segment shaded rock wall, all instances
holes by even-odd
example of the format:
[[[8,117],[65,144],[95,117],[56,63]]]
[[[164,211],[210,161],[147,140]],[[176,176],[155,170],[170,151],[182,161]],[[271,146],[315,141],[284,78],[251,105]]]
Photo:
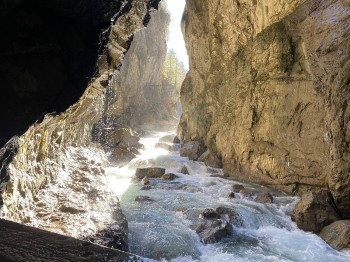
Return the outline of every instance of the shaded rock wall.
[[[0,7],[0,76],[1,80],[0,113],[0,148],[15,134],[20,135],[34,122],[39,119],[45,114],[53,112],[61,113],[78,100],[85,90],[89,80],[94,75],[98,51],[100,47],[100,32],[109,27],[111,19],[121,8],[123,1],[117,0],[108,1],[104,0],[92,0],[64,1],[54,0],[49,1],[37,0],[18,0],[14,1],[0,0]]]
[[[47,29],[54,34],[63,35],[59,40],[43,35],[50,40],[47,45],[39,45],[38,55],[35,48],[23,53],[23,59],[27,62],[21,66],[26,70],[37,70],[37,82],[42,81],[53,90],[47,92],[58,101],[63,101],[58,94],[68,95],[59,88],[70,88],[75,82],[70,80],[69,76],[80,76],[76,71],[60,73],[54,64],[46,65],[53,59],[62,59],[51,53],[51,44],[62,41],[72,46],[84,59],[80,60],[76,58],[69,48],[64,54],[71,63],[72,67],[78,70],[92,70],[97,60],[96,75],[90,81],[88,86],[79,100],[60,115],[47,115],[30,127],[18,140],[17,146],[12,152],[18,151],[8,166],[7,157],[1,164],[1,215],[5,218],[76,237],[84,238],[101,243],[100,239],[95,239],[93,235],[110,237],[111,241],[103,244],[127,250],[127,223],[121,211],[117,197],[110,191],[102,168],[104,153],[98,146],[94,146],[91,141],[92,127],[103,115],[107,88],[115,70],[119,68],[125,52],[129,48],[131,36],[149,21],[149,12],[158,5],[158,1],[90,1],[54,1],[49,3],[42,1],[33,1],[33,8],[38,14],[50,17],[51,9],[62,11],[60,19],[65,26],[65,30],[53,27]],[[81,46],[75,43],[76,35],[71,32],[70,23],[82,32],[88,27],[96,23],[100,25],[103,21],[107,21],[107,26],[111,25],[102,35],[98,29],[94,34],[95,40],[101,40],[101,49],[98,57],[96,43],[90,39],[84,40],[94,45],[94,58],[88,63],[85,59],[88,55]],[[36,100],[42,89],[33,89],[28,98]],[[41,28],[40,20],[32,19],[38,24],[32,25],[34,29]],[[81,84],[82,91],[88,75],[84,74]],[[10,93],[0,97],[11,100],[14,96]],[[74,23],[75,19],[80,19],[88,24]],[[31,57],[43,62],[38,64],[30,60]],[[15,87],[26,88],[26,81]],[[11,55],[7,59],[12,62],[17,60]],[[3,150],[0,157],[6,156],[8,150]],[[43,113],[45,109],[39,106],[38,112]],[[16,126],[9,122],[8,130]],[[50,75],[46,70],[52,70],[56,74]],[[28,103],[29,107],[41,100]],[[84,46],[82,38],[76,41]],[[43,14],[40,11],[47,7],[47,12]],[[40,47],[50,50],[45,53]],[[44,81],[47,77],[51,85]],[[14,7],[8,15],[18,8]],[[57,50],[66,49],[64,45]],[[49,98],[43,98],[43,104]],[[22,129],[26,123],[20,123]],[[19,74],[17,79],[26,74]],[[39,55],[44,52],[44,58]],[[64,106],[69,105],[69,99]],[[16,118],[15,123],[21,122]]]
[[[181,90],[181,99],[183,107],[183,114],[179,128],[179,134],[186,140],[203,140],[206,146],[223,160],[225,173],[242,180],[251,181],[274,186],[287,191],[295,193],[314,188],[329,187],[343,216],[350,216],[349,206],[350,202],[350,108],[348,104],[350,93],[350,59],[349,1],[332,0],[256,1],[211,1],[187,0],[187,5],[183,18],[182,26],[190,59],[190,69]]]

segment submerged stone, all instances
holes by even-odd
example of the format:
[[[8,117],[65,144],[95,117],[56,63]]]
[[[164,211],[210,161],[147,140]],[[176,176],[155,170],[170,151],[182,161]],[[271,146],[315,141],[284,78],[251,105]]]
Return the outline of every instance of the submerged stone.
[[[135,201],[138,202],[150,202],[154,201],[151,197],[143,195],[139,195],[135,197]]]

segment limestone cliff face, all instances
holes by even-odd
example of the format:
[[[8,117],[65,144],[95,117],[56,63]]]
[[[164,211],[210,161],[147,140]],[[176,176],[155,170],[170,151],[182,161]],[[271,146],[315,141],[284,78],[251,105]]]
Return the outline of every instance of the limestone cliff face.
[[[349,104],[350,92],[350,48],[350,32],[349,28],[350,16],[350,5],[348,0],[327,0],[253,1],[239,0],[235,1],[187,0],[187,6],[183,18],[182,26],[190,59],[190,69],[181,90],[181,99],[183,107],[183,114],[178,132],[187,140],[202,140],[211,151],[216,153],[222,160],[225,172],[231,176],[241,179],[274,186],[295,193],[308,189],[323,187],[329,187],[343,216],[349,217],[350,191],[350,108]]]
[[[91,141],[92,127],[102,116],[105,108],[106,91],[115,70],[119,67],[125,53],[129,47],[131,36],[137,31],[143,28],[148,19],[149,11],[158,5],[158,1],[123,1],[113,15],[113,22],[109,30],[103,35],[106,47],[105,51],[100,54],[97,77],[93,78],[80,100],[63,113],[57,116],[48,115],[40,122],[35,123],[26,133],[10,145],[17,144],[18,151],[16,155],[11,154],[11,165],[6,157],[12,150],[2,150],[0,154],[1,188],[1,213],[4,218],[44,228],[48,230],[80,238],[91,236],[95,234],[109,237],[113,240],[107,245],[123,249],[127,249],[127,223],[120,209],[118,200],[108,187],[102,166],[104,159],[104,153],[98,146],[94,146]]]
[[[138,142],[137,135],[151,130],[165,128],[172,128],[177,125],[176,112],[176,104],[179,98],[176,88],[168,84],[163,78],[162,70],[167,50],[166,40],[167,36],[170,17],[165,7],[161,7],[157,12],[152,14],[152,18],[146,29],[136,33],[133,38],[130,48],[124,58],[120,70],[115,72],[111,77],[110,83],[107,89],[106,99],[101,119],[95,123],[93,130],[93,141],[100,143],[107,152],[112,154],[109,159],[113,162],[121,164],[128,162],[132,159],[140,146]]]

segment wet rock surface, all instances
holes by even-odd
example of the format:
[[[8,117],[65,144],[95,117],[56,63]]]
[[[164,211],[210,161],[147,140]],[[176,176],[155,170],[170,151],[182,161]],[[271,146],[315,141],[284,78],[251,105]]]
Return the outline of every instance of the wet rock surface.
[[[154,201],[151,197],[143,195],[138,195],[140,196],[136,196],[135,199],[136,202],[141,202],[139,203],[148,202],[152,202]]]
[[[165,174],[165,170],[164,168],[150,167],[148,168],[137,168],[136,171],[135,176],[139,179],[143,179],[144,177],[151,178],[160,178]]]
[[[199,157],[198,161],[200,161],[204,162],[207,166],[215,168],[222,168],[222,163],[220,159],[218,158],[216,154],[214,154],[208,149]]]
[[[242,224],[238,215],[232,208],[222,207],[215,208],[217,209],[209,208],[205,209],[197,215],[197,213],[194,209],[193,211],[189,210],[185,213],[187,218],[192,221],[191,227],[199,236],[204,244],[208,244],[215,243],[220,241],[224,238],[232,235],[233,229],[232,225],[241,226]]]
[[[188,157],[191,160],[198,160],[198,159],[203,152],[203,149],[201,143],[197,141],[190,141],[181,146],[180,153],[180,155],[184,157]]]
[[[263,203],[273,203],[273,196],[269,193],[265,193],[261,194],[258,194],[255,199],[255,201]]]
[[[297,204],[292,214],[292,220],[296,222],[297,226],[301,229],[306,231],[310,231],[316,233],[320,232],[323,228],[340,219],[339,215],[334,209],[334,201],[329,191],[325,190],[321,190],[316,192],[310,192],[303,195],[300,200]]]
[[[350,250],[350,220],[339,220],[323,228],[319,235],[326,242],[332,247],[337,250]]]

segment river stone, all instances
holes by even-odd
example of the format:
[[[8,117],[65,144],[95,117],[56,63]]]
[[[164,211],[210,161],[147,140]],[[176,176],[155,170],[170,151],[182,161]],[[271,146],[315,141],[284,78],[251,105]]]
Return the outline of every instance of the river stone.
[[[330,192],[326,190],[320,190],[318,191],[305,193],[295,207],[292,216],[292,220],[295,221],[298,227],[303,230],[312,232],[317,233],[321,231],[321,229],[340,219],[337,213],[334,209],[332,203],[334,203]]]
[[[222,168],[222,163],[220,159],[213,153],[209,149],[203,153],[199,158],[198,161],[204,162],[206,166],[208,166],[214,168]]]
[[[255,201],[262,203],[273,203],[273,196],[269,193],[262,193],[264,194],[260,194],[256,196]]]
[[[209,244],[218,242],[223,238],[228,236],[232,234],[232,225],[229,223],[223,220],[219,219],[203,219],[200,223],[194,226],[194,229],[199,236],[201,240],[204,244]]]
[[[207,208],[199,215],[202,217],[206,219],[215,219],[219,218],[219,217],[218,213],[213,209],[211,208]]]
[[[151,186],[147,185],[146,185],[142,187],[141,188],[140,190],[144,191],[151,190]]]
[[[157,143],[156,143],[155,147],[158,148],[164,149],[165,150],[170,151],[172,150],[172,146],[166,143],[163,143],[159,142]]]
[[[151,167],[147,167],[149,168],[137,168],[136,171],[135,176],[140,179],[143,179],[144,177],[153,178],[161,178],[165,173],[165,169],[163,168]]]
[[[350,249],[350,220],[339,220],[323,228],[321,232],[320,233],[320,237],[331,246],[335,249],[337,250]]]
[[[202,147],[199,141],[189,141],[182,146],[180,150],[180,155],[184,157],[188,157],[191,160],[198,160],[198,159],[202,152]]]
[[[237,193],[241,192],[240,191],[245,189],[246,188],[242,185],[238,184],[234,184],[232,187],[233,191]]]
[[[154,201],[151,197],[143,195],[139,195],[135,197],[135,201],[138,202],[150,202]]]
[[[219,216],[219,218],[224,220],[234,225],[238,226],[242,226],[243,224],[242,220],[239,215],[233,208],[223,207],[220,207],[216,208],[216,211]]]
[[[235,193],[233,192],[229,192],[228,195],[229,198],[235,198]]]
[[[166,173],[168,174],[164,174],[162,177],[163,180],[174,180],[176,177],[176,175],[172,173]]]
[[[184,167],[183,165],[179,171],[180,173],[184,174],[189,175],[189,172],[187,166],[184,165]]]
[[[144,185],[148,185],[150,182],[148,177],[146,176],[141,180],[141,184]]]

